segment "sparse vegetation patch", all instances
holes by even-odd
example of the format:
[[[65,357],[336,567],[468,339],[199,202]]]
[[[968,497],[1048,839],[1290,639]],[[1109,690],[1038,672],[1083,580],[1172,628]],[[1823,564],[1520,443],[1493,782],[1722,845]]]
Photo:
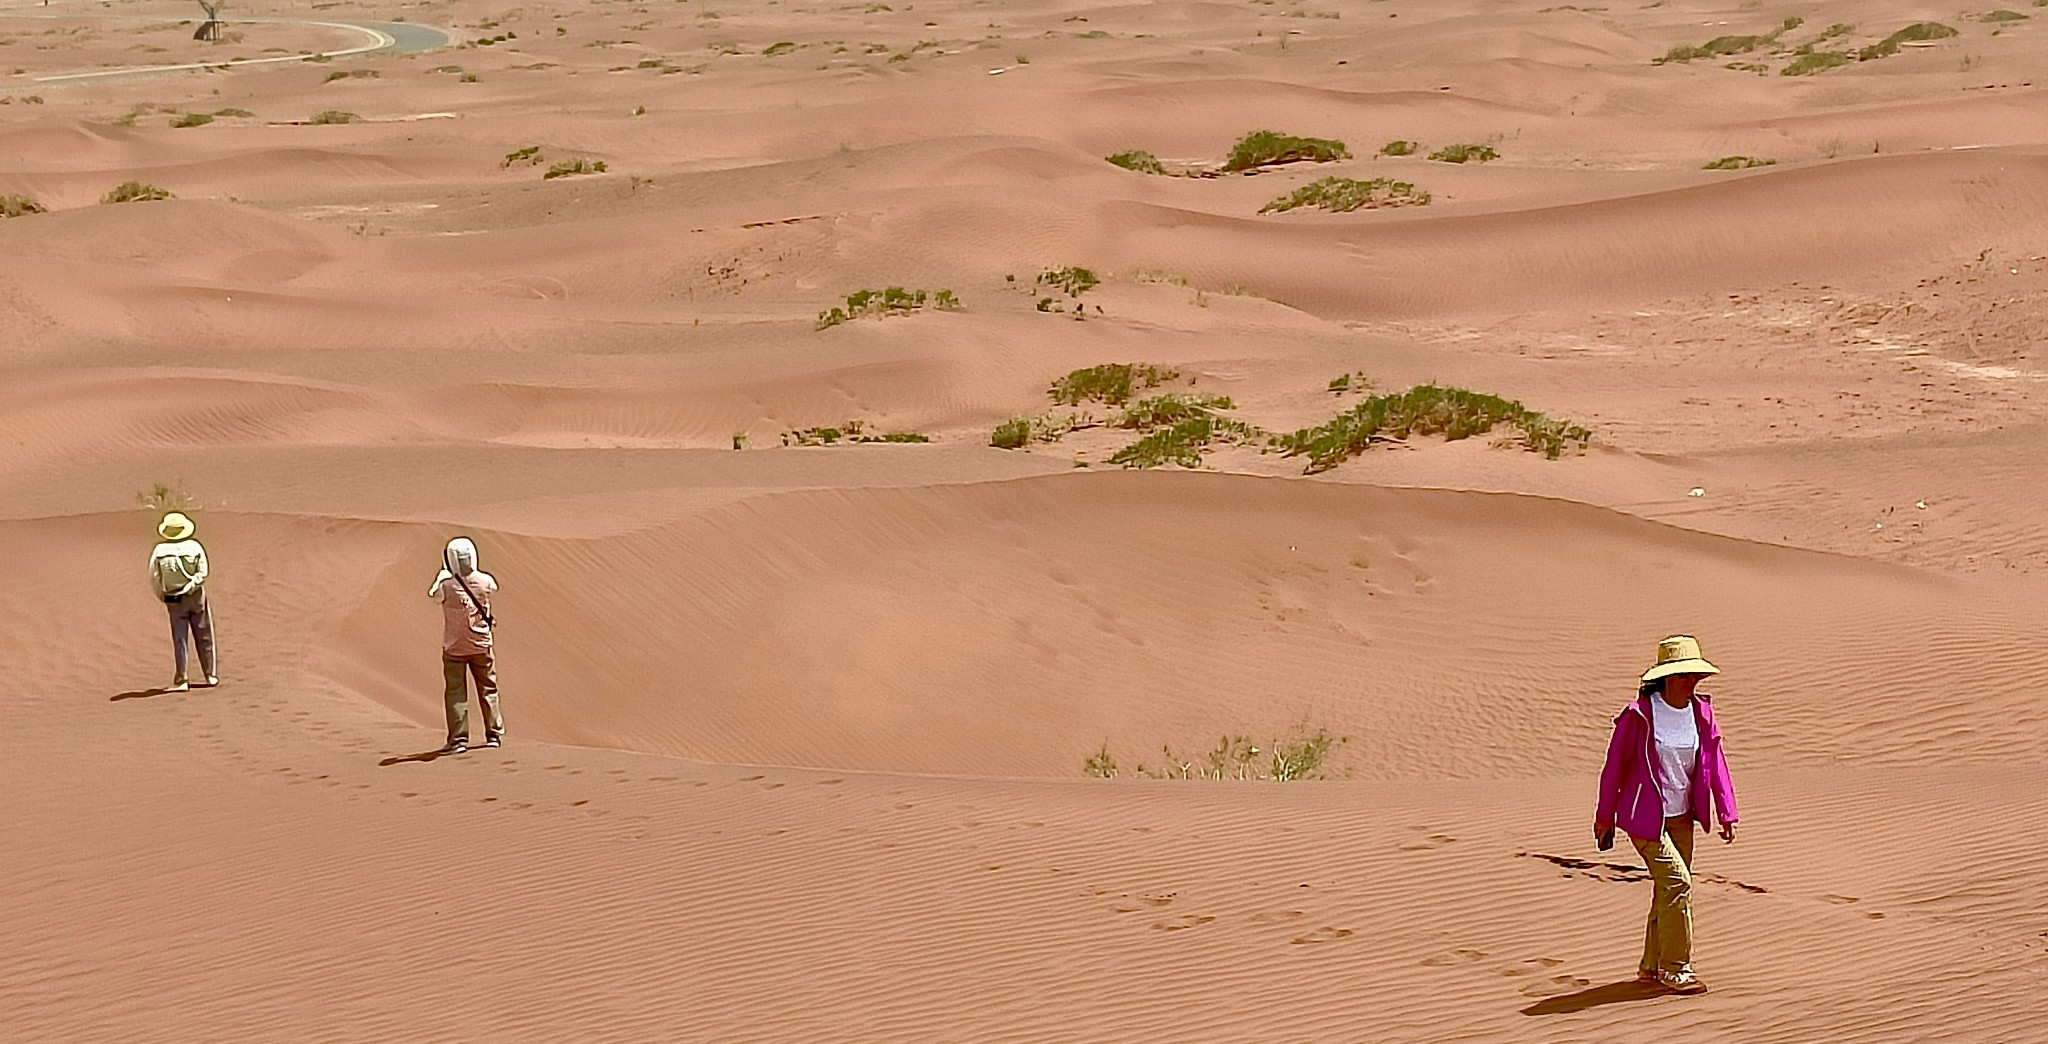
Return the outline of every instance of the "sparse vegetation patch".
[[[158,187],[134,181],[129,181],[119,185],[103,196],[100,202],[104,204],[123,203],[143,201],[168,200],[174,198],[171,192]]]
[[[1218,443],[1234,444],[1251,443],[1262,433],[1237,419],[1218,416],[1205,409],[1197,408],[1192,416],[1150,433],[1112,455],[1109,462],[1127,468],[1148,468],[1171,464],[1191,469],[1200,467],[1203,453],[1211,446]]]
[[[1371,396],[1327,423],[1274,438],[1270,445],[1289,456],[1307,456],[1306,473],[1319,473],[1367,450],[1374,442],[1401,441],[1412,435],[1441,435],[1451,441],[1487,433],[1501,424],[1519,429],[1521,446],[1555,460],[1571,444],[1583,449],[1592,437],[1588,428],[1531,411],[1518,402],[1458,388],[1424,385],[1399,393]]]
[[[353,123],[361,119],[356,113],[334,110],[327,110],[313,116],[307,122],[312,125],[337,125]]]
[[[1419,142],[1408,140],[1395,140],[1385,144],[1379,149],[1379,154],[1385,156],[1408,156],[1414,154],[1419,148]]]
[[[601,160],[592,160],[581,157],[553,164],[543,175],[543,181],[569,177],[599,174],[607,171],[607,164]]]
[[[1737,155],[1731,155],[1715,160],[1703,165],[1702,169],[1711,170],[1735,170],[1774,165],[1778,162],[1774,159]]]
[[[1951,26],[1935,22],[1917,22],[1904,27],[1876,43],[1861,49],[1857,55],[1859,61],[1868,61],[1897,54],[1903,44],[1913,42],[1923,42],[1958,36],[1960,32]]]
[[[1427,158],[1433,161],[1460,164],[1468,162],[1488,162],[1498,158],[1498,151],[1490,145],[1480,144],[1458,144],[1444,147],[1430,154]]]
[[[1117,153],[1107,157],[1107,162],[1125,169],[1146,174],[1162,175],[1166,173],[1164,166],[1153,153],[1140,150],[1134,150]]]
[[[521,148],[508,153],[501,161],[501,169],[507,169],[514,165],[538,165],[541,161],[541,147],[536,145]]]
[[[943,289],[933,292],[922,290],[908,290],[902,287],[889,287],[881,290],[860,290],[846,296],[844,306],[836,306],[820,312],[816,324],[816,329],[821,330],[867,316],[884,317],[894,315],[906,315],[927,307],[943,311],[956,311],[962,307],[953,291]]]
[[[1750,52],[1775,45],[1781,36],[1803,24],[1803,18],[1791,17],[1781,22],[1778,28],[1769,33],[1760,35],[1726,35],[1712,39],[1701,45],[1672,47],[1662,58],[1653,59],[1653,64],[1659,65],[1674,62],[1684,63],[1696,60]]]
[[[1160,748],[1162,763],[1154,767],[1139,761],[1131,774],[1138,778],[1163,779],[1261,781],[1287,782],[1330,778],[1333,757],[1349,739],[1321,727],[1310,728],[1304,721],[1285,737],[1260,745],[1243,735],[1224,735],[1210,751],[1190,758],[1176,753],[1170,745]],[[1099,778],[1118,778],[1121,769],[1106,740],[1098,751],[1084,759],[1083,773]]]
[[[837,427],[815,427],[785,432],[781,438],[782,446],[827,446],[844,442],[856,444],[901,443],[930,443],[930,437],[918,432],[895,432],[879,433],[869,431],[862,420],[847,420]]]
[[[1113,406],[1122,406],[1130,400],[1135,390],[1155,388],[1178,378],[1179,374],[1173,370],[1148,364],[1102,364],[1073,371],[1052,383],[1049,393],[1055,404],[1072,406],[1087,401],[1094,401]]]
[[[1343,142],[1330,139],[1304,138],[1263,130],[1249,133],[1234,146],[1222,170],[1226,172],[1248,171],[1263,167],[1298,162],[1327,162],[1351,158],[1351,154]]]
[[[1789,76],[1811,75],[1818,72],[1848,64],[1851,59],[1846,53],[1830,51],[1809,51],[1797,55],[1780,71],[1780,75]]]
[[[1301,187],[1290,194],[1271,201],[1260,209],[1261,214],[1283,212],[1303,207],[1313,207],[1332,212],[1351,212],[1356,210],[1425,205],[1431,201],[1430,194],[1407,182],[1381,178],[1361,180],[1330,176]]]
[[[14,218],[37,214],[48,213],[47,208],[37,200],[24,195],[12,194],[0,196],[0,218]]]

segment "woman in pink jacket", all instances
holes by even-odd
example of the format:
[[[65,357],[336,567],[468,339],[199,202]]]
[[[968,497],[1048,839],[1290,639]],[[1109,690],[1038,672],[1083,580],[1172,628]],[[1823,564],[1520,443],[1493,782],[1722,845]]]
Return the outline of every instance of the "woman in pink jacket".
[[[1610,846],[1617,825],[1626,832],[1645,861],[1654,886],[1638,978],[1683,994],[1705,993],[1707,987],[1691,970],[1692,930],[1691,904],[1694,825],[1709,829],[1718,822],[1723,843],[1733,843],[1739,818],[1732,783],[1709,696],[1695,691],[1702,678],[1720,671],[1703,658],[1695,638],[1679,635],[1661,641],[1656,665],[1644,673],[1638,697],[1617,716],[1600,781],[1594,831],[1602,850]]]

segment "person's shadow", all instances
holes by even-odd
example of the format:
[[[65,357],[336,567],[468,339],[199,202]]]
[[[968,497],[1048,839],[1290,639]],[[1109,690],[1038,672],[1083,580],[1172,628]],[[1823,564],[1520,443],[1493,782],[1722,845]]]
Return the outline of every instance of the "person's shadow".
[[[1545,999],[1520,1011],[1524,1016],[1537,1016],[1573,1013],[1604,1005],[1641,1001],[1670,995],[1657,984],[1635,979],[1629,979],[1594,987],[1574,993]]]
[[[387,757],[378,762],[379,766],[386,767],[408,763],[424,763],[434,761],[446,756],[452,756],[444,749],[436,749],[408,755]]]
[[[128,700],[152,698],[168,694],[173,690],[161,687],[120,693],[110,697],[108,702],[118,702]]]

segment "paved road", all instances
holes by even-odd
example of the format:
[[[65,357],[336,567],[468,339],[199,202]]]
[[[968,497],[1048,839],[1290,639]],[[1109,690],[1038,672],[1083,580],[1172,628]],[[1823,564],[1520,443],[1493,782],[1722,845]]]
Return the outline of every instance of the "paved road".
[[[227,19],[226,25],[265,24],[301,25],[333,29],[359,36],[361,42],[352,46],[318,53],[270,57],[234,62],[216,62],[118,68],[38,77],[26,83],[0,86],[0,91],[50,88],[144,78],[194,71],[220,71],[267,64],[302,62],[321,57],[333,58],[373,54],[407,54],[428,52],[448,47],[455,41],[452,33],[427,25],[349,19]],[[47,13],[55,17],[62,11],[16,2],[0,2],[0,11],[22,15]]]

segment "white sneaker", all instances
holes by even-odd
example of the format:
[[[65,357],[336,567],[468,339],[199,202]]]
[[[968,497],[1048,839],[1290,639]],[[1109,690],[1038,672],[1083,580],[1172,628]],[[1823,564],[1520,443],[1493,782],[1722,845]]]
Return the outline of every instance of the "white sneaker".
[[[165,688],[164,692],[168,693],[183,692],[189,691],[190,685],[184,681],[177,681]]]

